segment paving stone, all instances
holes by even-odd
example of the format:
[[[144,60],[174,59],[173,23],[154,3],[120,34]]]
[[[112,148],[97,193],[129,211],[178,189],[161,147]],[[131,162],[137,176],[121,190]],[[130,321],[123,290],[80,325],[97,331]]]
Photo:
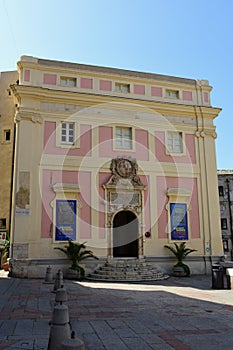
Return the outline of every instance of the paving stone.
[[[26,340],[21,341],[23,340],[21,340],[15,343],[15,344],[8,348],[10,350],[17,350],[15,349],[20,350],[18,349],[23,350],[32,350],[32,349],[34,350],[34,339],[28,339]]]
[[[140,321],[141,320],[130,319],[126,319],[125,322],[129,328],[130,327],[135,333],[139,334],[144,333],[142,334],[147,334],[151,333],[151,330],[147,327],[143,325]]]
[[[114,330],[117,335],[121,338],[132,338],[137,336],[137,334],[129,328],[119,328]]]
[[[0,337],[8,335],[12,335],[13,334],[16,327],[17,321],[13,320],[5,320],[5,321],[1,323],[0,330]],[[1,314],[0,316],[1,318]]]
[[[47,350],[48,344],[48,336],[47,338],[43,336],[43,337],[35,339],[34,343],[34,347],[33,350]]]
[[[49,336],[50,330],[49,320],[43,319],[44,320],[39,319],[37,320],[35,320],[33,324],[32,334],[41,336],[41,335],[45,336]]]
[[[173,347],[168,344],[167,345],[164,341],[164,343],[158,344],[157,343],[153,344],[150,345],[152,349],[157,350],[174,350],[174,347]],[[181,349],[175,349],[178,350],[183,350]],[[191,350],[191,348],[189,349]],[[199,350],[201,350],[200,348]]]
[[[107,320],[107,322],[111,328],[115,330],[116,329],[123,329],[121,328],[125,329],[126,326],[123,320],[119,319],[114,319],[110,320]]]
[[[84,334],[83,337],[84,342],[88,350],[106,350],[106,349],[103,344],[100,338],[95,333],[93,334],[87,334],[89,335]]]
[[[147,344],[144,340],[138,337],[130,338],[132,337],[126,337],[128,338],[124,338],[124,341],[127,346],[128,349],[133,350],[151,350],[152,348],[151,346]]]
[[[21,321],[17,321],[16,326],[14,331],[14,335],[28,335],[32,334],[33,329],[33,325],[34,321],[32,320],[26,320],[28,319]]]
[[[156,344],[166,344],[164,340],[156,334],[141,334],[140,337],[147,343],[151,346],[154,346]]]
[[[105,321],[100,320],[98,321],[91,321],[91,324],[98,336],[98,333],[101,337],[102,342],[106,349],[117,350],[126,350],[127,348],[122,341],[118,336],[112,329]]]
[[[84,321],[72,319],[71,322],[72,331],[73,329],[78,337],[78,335],[86,334],[95,333],[95,331],[91,325],[90,322],[86,321]]]

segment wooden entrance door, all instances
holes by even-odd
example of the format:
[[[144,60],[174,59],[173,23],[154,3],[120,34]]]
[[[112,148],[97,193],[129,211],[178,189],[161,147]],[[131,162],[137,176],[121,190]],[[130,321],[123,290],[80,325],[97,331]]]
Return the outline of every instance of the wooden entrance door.
[[[117,213],[114,218],[113,223],[113,257],[138,257],[138,220],[135,214],[130,211],[123,210]]]

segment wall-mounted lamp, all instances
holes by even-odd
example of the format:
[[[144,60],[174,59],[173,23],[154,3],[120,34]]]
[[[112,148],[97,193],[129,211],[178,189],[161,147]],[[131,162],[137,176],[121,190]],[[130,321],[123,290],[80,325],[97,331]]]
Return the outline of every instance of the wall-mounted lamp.
[[[150,238],[151,236],[151,232],[147,231],[145,234],[146,239],[147,238]]]

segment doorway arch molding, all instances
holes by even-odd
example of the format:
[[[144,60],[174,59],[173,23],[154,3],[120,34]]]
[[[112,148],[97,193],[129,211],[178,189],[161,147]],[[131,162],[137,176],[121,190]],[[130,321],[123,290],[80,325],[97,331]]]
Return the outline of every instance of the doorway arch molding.
[[[136,216],[138,223],[138,257],[143,258],[143,244],[144,222],[144,193],[146,186],[142,183],[140,178],[138,175],[138,166],[136,160],[130,157],[119,157],[112,159],[110,167],[111,173],[110,179],[103,186],[105,193],[105,226],[107,229],[108,259],[113,257],[113,222],[116,214],[122,211],[131,211]]]

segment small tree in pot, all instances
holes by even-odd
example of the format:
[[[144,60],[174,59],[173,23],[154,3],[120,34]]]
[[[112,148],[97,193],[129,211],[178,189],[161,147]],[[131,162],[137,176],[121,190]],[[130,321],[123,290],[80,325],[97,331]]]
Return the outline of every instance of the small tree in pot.
[[[63,252],[69,258],[71,262],[71,266],[70,269],[74,272],[70,274],[76,277],[82,279],[85,275],[85,270],[80,264],[84,259],[91,258],[97,259],[99,258],[95,256],[91,250],[87,250],[85,243],[87,242],[81,243],[74,243],[73,241],[69,241],[67,245],[63,248],[59,247],[53,248],[59,250]]]
[[[164,245],[164,247],[168,249],[174,254],[178,261],[177,262],[174,266],[174,268],[173,275],[178,276],[189,276],[190,274],[190,270],[189,266],[184,263],[183,261],[187,255],[198,250],[194,249],[191,249],[186,247],[186,242],[179,243],[181,244],[174,243],[174,247],[172,246]]]
[[[5,271],[8,271],[9,269],[9,261],[10,245],[10,240],[8,234],[7,236],[4,243],[2,253],[3,254],[2,259],[2,264],[3,264],[2,266]]]

